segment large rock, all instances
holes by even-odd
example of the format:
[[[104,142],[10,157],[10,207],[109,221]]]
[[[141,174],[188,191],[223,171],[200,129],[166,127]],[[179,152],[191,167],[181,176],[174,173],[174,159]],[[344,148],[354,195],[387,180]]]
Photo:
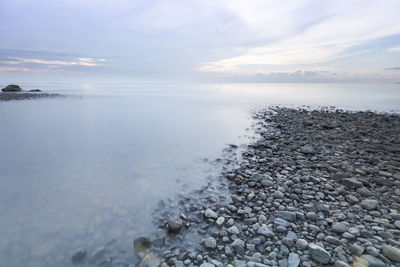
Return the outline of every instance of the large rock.
[[[329,263],[331,257],[330,253],[323,248],[315,244],[309,244],[308,247],[310,254],[314,260],[320,263],[325,264]]]
[[[17,85],[11,84],[6,87],[2,89],[2,92],[18,92],[23,90]]]
[[[378,201],[374,199],[365,199],[360,203],[363,208],[368,210],[372,210],[376,209],[376,208],[378,205]]]
[[[382,245],[382,254],[389,259],[396,262],[400,262],[400,249],[389,245]]]
[[[183,222],[180,218],[176,217],[170,217],[167,223],[168,228],[169,232],[176,234],[180,232],[183,227]]]

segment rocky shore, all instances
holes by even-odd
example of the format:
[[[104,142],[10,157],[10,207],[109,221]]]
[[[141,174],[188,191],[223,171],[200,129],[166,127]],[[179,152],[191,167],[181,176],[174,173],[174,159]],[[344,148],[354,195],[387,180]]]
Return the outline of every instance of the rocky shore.
[[[34,99],[43,98],[47,98],[64,97],[63,95],[51,93],[45,93],[38,89],[34,89],[27,91],[23,90],[20,86],[11,84],[1,89],[0,96],[0,101],[21,100]]]
[[[188,195],[183,195],[177,203],[161,201],[155,213],[155,222],[158,228],[151,236],[135,238],[134,249],[141,259],[138,266],[199,266],[206,267],[219,266],[252,267],[275,266],[371,266],[400,266],[400,148],[400,115],[368,112],[348,112],[332,109],[312,110],[302,109],[272,108],[254,114],[257,123],[254,129],[260,137],[238,154],[242,156],[235,160],[233,154],[239,149],[232,145],[227,149],[232,156],[225,159],[225,165],[215,186],[211,183]]]

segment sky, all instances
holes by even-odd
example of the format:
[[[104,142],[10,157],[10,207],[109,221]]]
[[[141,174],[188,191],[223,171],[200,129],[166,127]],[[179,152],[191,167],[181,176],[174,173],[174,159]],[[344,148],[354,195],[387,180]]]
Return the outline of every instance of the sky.
[[[292,82],[348,82],[391,83],[400,82],[400,0],[212,0],[52,0],[0,0],[0,82],[80,82],[84,81],[137,82]]]

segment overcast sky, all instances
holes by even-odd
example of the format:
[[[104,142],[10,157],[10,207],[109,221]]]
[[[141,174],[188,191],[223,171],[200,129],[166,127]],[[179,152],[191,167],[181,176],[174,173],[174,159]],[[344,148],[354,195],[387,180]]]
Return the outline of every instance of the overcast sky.
[[[394,0],[249,0],[211,0],[53,0],[0,0],[0,81],[12,82],[83,81],[184,81],[227,82],[400,82],[400,0]]]

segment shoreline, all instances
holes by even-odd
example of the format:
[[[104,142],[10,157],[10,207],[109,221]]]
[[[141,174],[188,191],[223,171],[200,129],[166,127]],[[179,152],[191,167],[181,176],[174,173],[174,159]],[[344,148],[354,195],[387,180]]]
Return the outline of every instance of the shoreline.
[[[397,188],[400,184],[400,118],[399,114],[377,113],[367,111],[357,112],[329,109],[312,110],[283,108],[278,107],[257,112],[254,116],[257,122],[254,130],[261,138],[244,148],[240,162],[228,157],[225,161],[239,165],[234,168],[226,167],[221,172],[217,186],[208,185],[182,198],[173,209],[162,201],[156,211],[155,220],[157,231],[148,237],[143,237],[135,240],[136,252],[143,258],[139,266],[201,266],[206,267],[231,265],[236,266],[319,266],[323,265],[346,266],[356,262],[365,266],[398,266],[400,259],[400,192]],[[230,150],[238,149],[231,145]]]
[[[22,100],[28,100],[44,98],[62,98],[66,97],[65,95],[53,93],[39,92],[0,92],[0,102],[3,101]]]

